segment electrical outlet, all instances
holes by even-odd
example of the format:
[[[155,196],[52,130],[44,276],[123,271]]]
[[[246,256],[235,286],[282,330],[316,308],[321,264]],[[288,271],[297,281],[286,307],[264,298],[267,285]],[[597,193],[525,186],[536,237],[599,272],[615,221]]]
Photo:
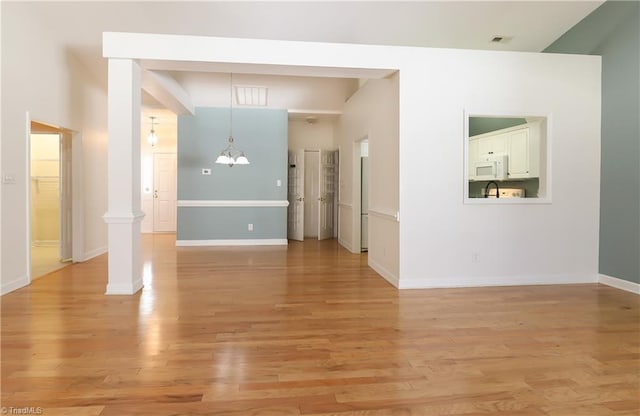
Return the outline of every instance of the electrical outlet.
[[[277,187],[281,187],[282,186],[282,182],[279,178],[276,182]]]
[[[480,261],[480,253],[478,252],[473,252],[471,258],[473,263],[479,263]]]
[[[253,224],[248,224],[248,231],[253,231]]]
[[[202,175],[211,175],[211,169],[209,168],[203,168],[202,171]]]

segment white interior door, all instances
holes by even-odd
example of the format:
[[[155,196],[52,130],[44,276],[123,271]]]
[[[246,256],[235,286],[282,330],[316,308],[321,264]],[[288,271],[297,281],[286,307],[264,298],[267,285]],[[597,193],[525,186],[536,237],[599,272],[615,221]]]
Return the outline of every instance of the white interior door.
[[[288,238],[292,240],[304,241],[304,150],[298,151],[290,151],[288,154],[288,199],[289,203],[288,208]]]
[[[320,193],[320,156],[319,151],[315,151],[305,150],[304,175],[304,237],[308,238],[319,239],[319,215]]]
[[[72,222],[73,221],[72,210],[72,136],[68,133],[60,134],[60,156],[59,171],[60,197],[59,201],[60,205],[60,260],[64,262],[72,260],[73,254],[73,250],[72,241],[73,237]]]
[[[154,232],[176,232],[176,226],[177,187],[176,186],[177,179],[176,168],[176,153],[156,153],[154,156]]]
[[[320,151],[320,158],[319,176],[320,182],[319,209],[318,214],[319,218],[318,223],[318,239],[320,240],[332,238],[334,233],[334,205],[336,182],[336,173],[335,152],[331,151]]]

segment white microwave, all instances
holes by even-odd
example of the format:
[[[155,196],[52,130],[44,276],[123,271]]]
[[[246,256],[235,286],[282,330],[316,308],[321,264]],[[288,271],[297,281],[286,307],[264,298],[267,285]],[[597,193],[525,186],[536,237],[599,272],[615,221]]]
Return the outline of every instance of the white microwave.
[[[470,179],[478,181],[489,180],[506,180],[508,176],[508,155],[499,155],[489,154],[481,157],[472,164],[472,172],[470,172]]]

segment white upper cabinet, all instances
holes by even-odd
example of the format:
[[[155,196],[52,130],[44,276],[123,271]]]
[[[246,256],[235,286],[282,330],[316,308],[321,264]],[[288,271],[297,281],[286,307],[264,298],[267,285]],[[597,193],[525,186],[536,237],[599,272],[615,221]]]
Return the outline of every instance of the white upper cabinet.
[[[528,123],[475,136],[469,138],[469,169],[470,175],[469,179],[474,180],[473,169],[475,163],[488,155],[508,155],[508,179],[519,179],[538,178],[540,174],[540,167],[541,125],[540,120]]]
[[[504,154],[508,153],[508,147],[509,133],[499,134],[490,136],[478,141],[479,156],[485,156],[491,154]]]
[[[530,178],[530,157],[529,138],[530,128],[525,128],[512,132],[509,137],[508,144],[509,149],[508,154],[508,176],[510,179],[521,178]]]

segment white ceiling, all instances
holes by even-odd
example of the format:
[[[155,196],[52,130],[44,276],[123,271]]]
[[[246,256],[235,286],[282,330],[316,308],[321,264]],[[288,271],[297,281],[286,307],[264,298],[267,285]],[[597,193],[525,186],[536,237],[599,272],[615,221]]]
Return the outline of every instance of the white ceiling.
[[[38,20],[106,86],[106,61],[102,58],[101,47],[102,31],[179,34],[265,39],[415,46],[540,52],[600,5],[603,1],[443,1],[381,2],[353,1],[347,2],[311,1],[259,2],[239,1],[155,2],[95,1],[73,2],[8,3],[4,0],[1,7],[25,7],[30,15]],[[236,68],[232,71],[245,74],[242,84],[278,85],[269,91],[271,106],[302,109],[319,112],[334,110],[353,92],[353,82],[335,78],[333,86],[314,78],[308,78],[308,86],[297,77],[284,77],[262,68]],[[207,84],[210,92],[228,85],[228,78],[206,72],[226,72],[232,69],[219,67],[197,68],[166,67],[162,68],[170,71],[191,96],[195,105],[216,101],[201,88]],[[491,39],[497,35],[511,38],[507,43],[492,43]],[[145,104],[152,108],[158,104],[145,95]],[[331,99],[327,91],[335,94]],[[309,76],[318,75],[309,71]]]

